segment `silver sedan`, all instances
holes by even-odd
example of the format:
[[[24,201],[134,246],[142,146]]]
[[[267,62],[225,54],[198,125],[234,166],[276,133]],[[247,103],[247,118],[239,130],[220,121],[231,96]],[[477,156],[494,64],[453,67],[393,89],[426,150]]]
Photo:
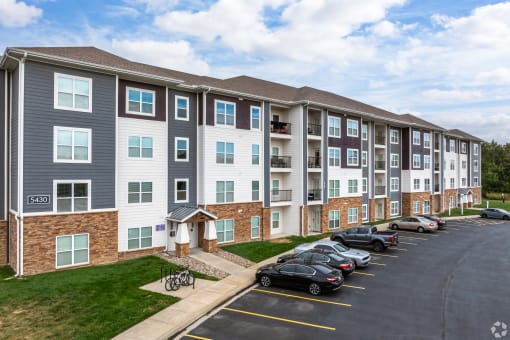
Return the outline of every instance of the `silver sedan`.
[[[399,220],[394,221],[390,222],[390,228],[395,230],[398,229],[402,229],[413,230],[417,231],[421,233],[425,231],[434,231],[438,230],[438,226],[436,222],[426,219],[422,217],[414,216],[409,216],[411,217],[406,217]]]

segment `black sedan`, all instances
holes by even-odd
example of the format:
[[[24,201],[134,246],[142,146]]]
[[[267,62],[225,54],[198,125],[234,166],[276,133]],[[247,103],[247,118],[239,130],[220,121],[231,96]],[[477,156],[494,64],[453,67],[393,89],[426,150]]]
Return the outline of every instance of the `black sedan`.
[[[350,274],[354,271],[355,267],[354,262],[350,259],[344,257],[338,254],[333,252],[329,252],[319,249],[311,249],[303,252],[284,255],[277,259],[277,263],[283,263],[289,260],[294,259],[302,259],[307,262],[314,263],[321,263],[329,266],[335,269],[340,269],[344,277]]]
[[[290,260],[282,264],[270,264],[260,267],[256,273],[256,279],[262,286],[267,287],[273,285],[288,288],[298,289],[307,291],[313,295],[318,295],[323,292],[336,291],[342,286],[344,280],[341,272],[319,263],[307,264],[301,260]]]
[[[438,226],[438,229],[444,229],[446,226],[446,220],[437,216],[429,215],[418,215],[429,220],[436,222]]]

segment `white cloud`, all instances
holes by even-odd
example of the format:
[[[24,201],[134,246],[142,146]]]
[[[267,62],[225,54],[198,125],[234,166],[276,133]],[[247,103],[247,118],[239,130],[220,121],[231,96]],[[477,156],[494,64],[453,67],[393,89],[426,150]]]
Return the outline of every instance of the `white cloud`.
[[[145,7],[146,12],[153,13],[160,13],[170,9],[174,7],[179,1],[177,0],[127,0],[123,1],[127,4],[132,5],[141,5]]]
[[[132,60],[158,66],[172,69],[201,75],[205,75],[209,73],[209,66],[205,61],[195,54],[194,50],[187,41],[164,42],[148,40],[114,40],[112,42],[112,48],[115,53]]]
[[[477,100],[481,98],[482,94],[478,91],[472,91],[452,90],[448,90],[430,89],[432,90],[423,91],[422,94],[426,100],[437,102],[451,102],[473,100]]]
[[[382,88],[386,85],[384,81],[376,80],[370,80],[368,84],[368,87],[371,89],[377,89]]]
[[[0,25],[11,28],[22,27],[29,25],[33,23],[39,19],[42,15],[42,10],[34,6],[27,5],[25,2],[16,2],[16,0],[0,0]]]
[[[510,68],[502,67],[493,70],[481,72],[476,77],[481,83],[490,84],[503,84],[510,85]]]
[[[107,15],[110,17],[130,17],[135,18],[139,16],[140,12],[136,9],[132,7],[111,5],[107,7],[108,11]]]
[[[378,36],[385,37],[395,37],[399,35],[399,28],[393,23],[389,21],[385,20],[382,21],[377,23],[371,27],[370,27],[369,31]]]

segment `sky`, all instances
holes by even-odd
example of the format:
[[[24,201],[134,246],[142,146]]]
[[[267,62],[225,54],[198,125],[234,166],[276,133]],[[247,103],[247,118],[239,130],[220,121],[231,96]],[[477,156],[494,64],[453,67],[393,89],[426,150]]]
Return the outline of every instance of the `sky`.
[[[448,129],[457,128],[488,141],[510,144],[510,2],[482,0],[241,0],[24,0],[0,0],[0,52],[7,47],[38,46],[94,46],[132,60],[190,73],[222,78],[245,75],[299,87],[308,86],[332,92],[398,113],[410,113]]]

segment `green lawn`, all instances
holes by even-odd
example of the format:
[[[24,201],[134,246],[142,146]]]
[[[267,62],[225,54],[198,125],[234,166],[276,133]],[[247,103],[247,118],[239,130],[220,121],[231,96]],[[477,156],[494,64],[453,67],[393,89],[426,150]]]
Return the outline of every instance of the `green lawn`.
[[[169,263],[157,257],[151,256],[117,263],[110,265],[89,267],[37,275],[9,280],[3,279],[12,275],[12,271],[4,268],[0,269],[0,338],[17,339],[72,339],[105,339],[110,338],[179,300],[177,298],[142,290],[138,287],[160,279],[160,265],[168,266]],[[196,277],[206,277],[201,274],[196,274]]]
[[[499,208],[504,209],[508,211],[510,211],[510,201],[507,200],[510,199],[510,193],[508,196],[504,196],[508,198],[503,204],[501,200],[489,200],[489,207],[492,208]],[[487,200],[484,199],[480,205],[476,205],[475,207],[480,208],[486,208],[487,206]]]
[[[3,266],[5,267],[0,267],[0,280],[3,280],[7,278],[12,277],[14,274],[14,272],[10,266]],[[0,282],[1,284],[1,281]]]
[[[455,208],[451,209],[451,214],[450,216],[448,210],[445,211],[437,215],[443,217],[447,217],[451,216],[454,217],[461,216],[476,215],[480,215],[480,211],[479,210],[471,209],[465,209],[463,210],[463,214],[461,214],[461,209],[459,208]]]
[[[329,234],[323,234],[321,235],[316,235],[305,237],[294,236],[266,241],[255,241],[244,243],[235,244],[223,246],[222,249],[231,252],[247,259],[253,262],[259,262],[292,249],[301,243],[312,242],[329,236]]]

